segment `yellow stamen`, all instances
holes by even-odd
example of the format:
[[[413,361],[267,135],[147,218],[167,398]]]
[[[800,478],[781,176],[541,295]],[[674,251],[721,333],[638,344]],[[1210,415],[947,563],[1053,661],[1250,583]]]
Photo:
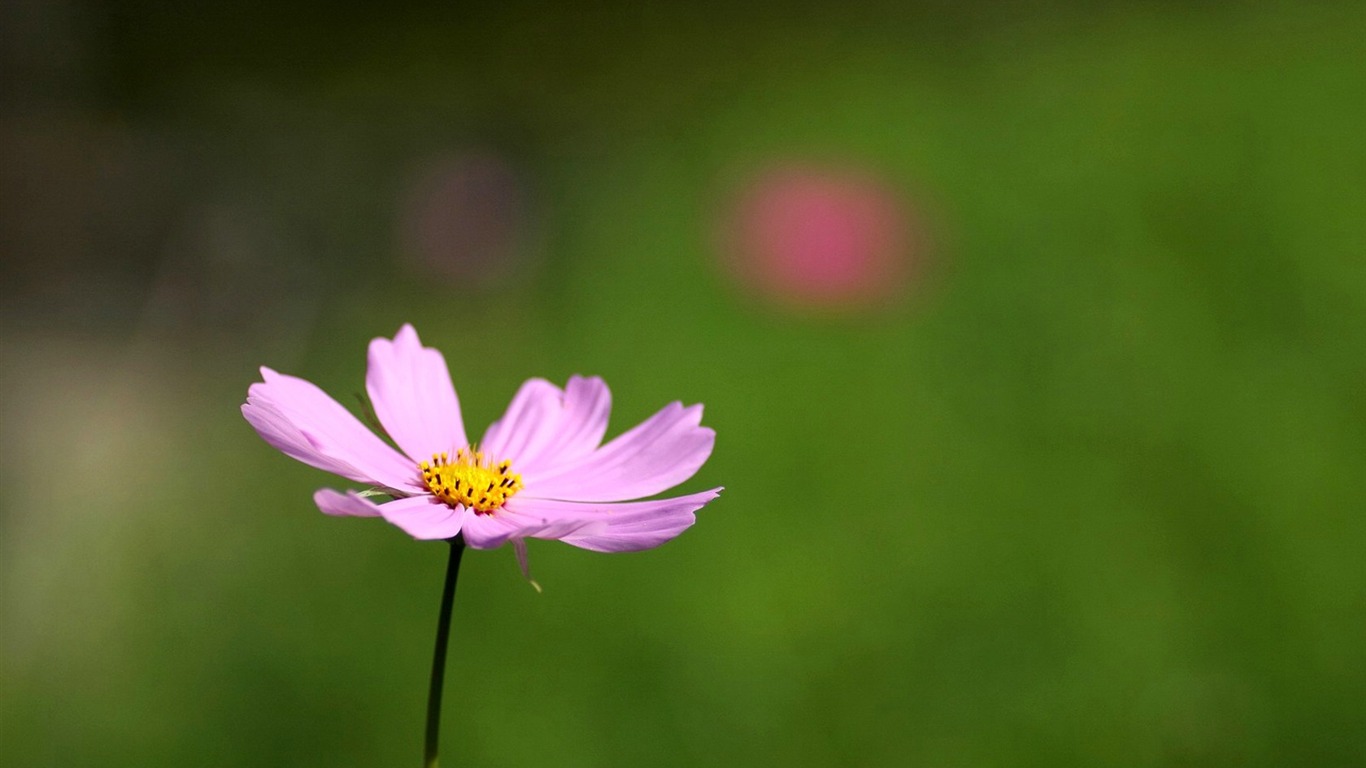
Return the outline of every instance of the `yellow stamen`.
[[[425,485],[439,499],[451,507],[463,506],[481,514],[490,514],[523,487],[520,475],[510,472],[510,461],[504,460],[495,464],[486,458],[483,452],[474,447],[458,449],[453,461],[446,452],[433,455],[432,461],[419,463]]]

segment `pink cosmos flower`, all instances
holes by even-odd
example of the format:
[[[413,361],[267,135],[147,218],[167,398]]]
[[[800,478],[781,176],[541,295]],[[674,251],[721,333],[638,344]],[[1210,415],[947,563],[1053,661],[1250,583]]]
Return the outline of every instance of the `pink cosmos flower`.
[[[713,451],[715,432],[700,425],[702,406],[671,403],[639,425],[604,444],[611,393],[601,378],[572,376],[562,389],[542,379],[530,379],[519,389],[503,417],[489,427],[478,444],[469,441],[444,357],[435,349],[423,347],[412,325],[404,325],[393,339],[377,338],[370,342],[366,388],[378,420],[399,450],[390,446],[332,398],[310,382],[262,367],[263,382],[251,385],[242,414],[266,442],[294,459],[372,488],[363,492],[321,489],[313,497],[320,510],[331,515],[382,517],[418,539],[450,539],[460,534],[469,546],[486,550],[512,541],[525,568],[525,538],[557,539],[588,550],[613,552],[649,549],[674,538],[696,521],[694,512],[718,496],[721,488],[673,498],[631,501],[660,493],[692,477]]]

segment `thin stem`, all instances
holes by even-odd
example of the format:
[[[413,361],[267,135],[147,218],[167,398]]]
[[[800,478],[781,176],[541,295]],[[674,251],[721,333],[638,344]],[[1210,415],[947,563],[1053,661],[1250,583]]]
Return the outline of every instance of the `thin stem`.
[[[465,546],[462,536],[450,540],[450,551],[441,602],[430,682],[426,728],[424,768],[438,768],[438,746],[442,698],[447,646],[449,638],[453,600],[461,559]]]

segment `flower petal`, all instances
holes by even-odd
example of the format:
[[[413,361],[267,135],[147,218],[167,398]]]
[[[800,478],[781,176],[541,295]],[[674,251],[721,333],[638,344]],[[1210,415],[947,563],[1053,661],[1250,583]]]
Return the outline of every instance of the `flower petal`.
[[[592,503],[516,498],[508,502],[506,509],[525,517],[539,518],[549,524],[558,521],[595,521],[603,524],[599,529],[585,528],[557,537],[566,543],[586,549],[605,552],[637,551],[658,546],[677,536],[695,522],[695,512],[720,494],[721,487],[702,492],[674,498],[623,503]]]
[[[482,549],[497,548],[511,539],[531,538],[558,539],[576,533],[588,534],[604,532],[607,526],[603,521],[589,517],[558,516],[552,519],[532,514],[526,514],[511,510],[505,506],[490,514],[467,513],[462,531],[466,543],[473,548]]]
[[[550,469],[536,473],[523,473],[525,495],[538,498],[593,502],[608,502],[635,499],[662,492],[690,478],[710,456],[716,438],[713,430],[700,426],[702,406],[685,407],[675,401],[639,425],[591,453],[562,463],[556,461]]]
[[[611,401],[610,392],[601,378],[572,376],[563,391],[544,379],[530,379],[519,389],[503,418],[490,426],[481,444],[484,451],[494,460],[509,459],[519,474],[534,474],[539,469],[583,457],[598,447],[606,430]]]
[[[420,480],[414,465],[364,426],[348,411],[314,384],[303,379],[278,373],[263,366],[261,373],[264,381],[250,386],[247,401],[242,407],[243,415],[266,442],[296,460],[358,482],[396,489],[419,488]]]
[[[553,440],[535,457],[538,464],[552,462],[561,463],[580,458],[591,453],[600,446],[607,429],[611,405],[611,394],[605,382],[600,377],[583,377],[575,375],[566,384],[563,401],[563,412]]]
[[[537,377],[525,382],[519,389],[502,418],[489,426],[479,447],[494,461],[506,459],[512,461],[516,472],[523,473],[531,466],[531,460],[553,436],[562,415],[563,392],[550,382]]]
[[[359,495],[354,491],[341,492],[327,488],[316,491],[313,499],[322,512],[329,515],[340,516],[376,517],[381,515],[380,506]]]
[[[398,499],[378,506],[378,510],[385,520],[402,529],[416,539],[433,540],[452,538],[461,532],[462,524],[472,515],[461,508],[451,508],[428,494]]]
[[[467,445],[459,404],[444,358],[438,350],[423,347],[414,328],[406,323],[392,341],[381,337],[373,340],[369,347],[366,387],[377,417],[395,443],[415,462],[426,461],[439,452],[453,452]]]

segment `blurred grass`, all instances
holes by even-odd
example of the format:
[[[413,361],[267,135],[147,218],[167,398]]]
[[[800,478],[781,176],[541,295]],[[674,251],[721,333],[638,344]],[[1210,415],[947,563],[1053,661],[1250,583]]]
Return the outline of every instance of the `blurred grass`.
[[[344,400],[363,385],[364,342],[409,320],[450,359],[472,434],[496,417],[524,377],[600,373],[614,388],[613,435],[670,399],[705,402],[718,450],[691,487],[728,486],[692,532],[656,552],[609,558],[533,541],[532,565],[546,595],[524,586],[508,551],[467,557],[457,608],[445,737],[451,765],[1353,765],[1366,753],[1363,488],[1366,309],[1362,17],[1348,4],[1182,11],[1113,6],[919,30],[913,20],[800,13],[784,25],[756,17],[718,31],[687,13],[600,50],[563,15],[496,15],[481,26],[392,20],[359,60],[306,78],[263,56],[204,53],[205,66],[162,77],[154,42],[122,51],[124,97],[182,144],[198,137],[198,181],[275,218],[323,291],[317,320],[283,347],[263,338],[221,338],[222,347],[110,350],[96,341],[14,334],[6,341],[7,422],[32,443],[7,443],[3,751],[6,765],[385,765],[415,762],[443,551],[377,523],[323,519],[308,494],[330,480],[265,448],[235,412],[257,362],[308,377]],[[905,306],[863,318],[788,317],[755,306],[709,264],[714,215],[745,171],[774,155],[855,157],[919,194],[936,247],[931,278]],[[475,138],[501,121],[518,127],[499,138],[535,167],[546,209],[545,262],[488,291],[462,291],[393,272],[385,222],[400,166],[419,148]],[[71,498],[51,481],[65,458],[91,470],[95,485]]]

